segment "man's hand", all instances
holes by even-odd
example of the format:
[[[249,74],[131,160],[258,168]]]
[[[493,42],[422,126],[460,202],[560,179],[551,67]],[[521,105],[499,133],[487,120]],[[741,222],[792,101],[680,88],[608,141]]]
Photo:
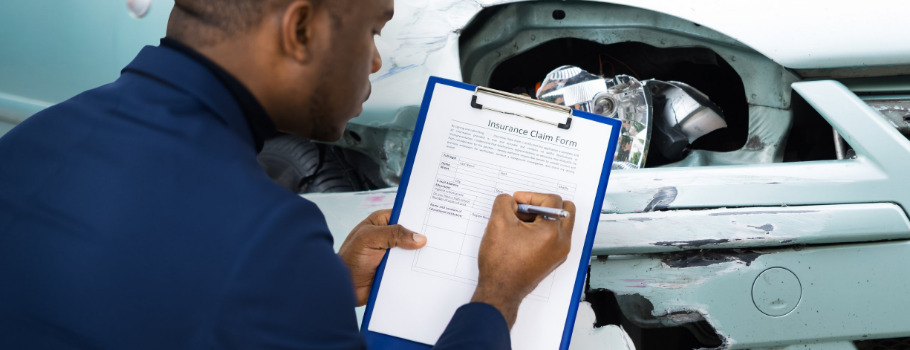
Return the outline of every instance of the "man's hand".
[[[511,328],[515,321],[520,303],[542,280],[566,260],[571,247],[571,236],[574,225],[576,208],[572,202],[562,200],[560,196],[527,192],[515,192],[514,197],[504,194],[500,195],[496,198],[490,219],[480,246],[479,261],[479,280],[472,302],[482,302],[490,304],[500,310]],[[517,213],[518,203],[564,209],[571,213],[570,217],[562,220],[548,220],[536,215]]]
[[[367,303],[375,273],[387,249],[394,247],[400,247],[406,249],[419,249],[426,244],[426,237],[406,229],[400,225],[388,225],[392,210],[381,210],[373,213],[354,228],[346,238],[339,250],[338,254],[350,270],[355,290],[358,306],[362,306]]]

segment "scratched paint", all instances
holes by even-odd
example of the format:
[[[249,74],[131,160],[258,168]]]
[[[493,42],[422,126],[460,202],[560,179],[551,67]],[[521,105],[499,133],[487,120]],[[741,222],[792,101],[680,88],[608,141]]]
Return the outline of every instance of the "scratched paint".
[[[733,262],[744,264],[749,267],[753,261],[764,254],[760,252],[751,250],[734,249],[732,250],[698,250],[670,253],[660,255],[661,260],[664,265],[674,268],[684,268],[708,266],[715,264],[719,264]]]
[[[734,261],[686,268],[675,268],[665,263],[659,255],[623,255],[592,261],[590,280],[591,290],[606,289],[618,295],[640,295],[653,305],[652,315],[659,318],[688,312],[701,314],[725,341],[723,348],[741,349],[746,348],[756,349],[791,344],[800,344],[903,335],[908,334],[906,323],[900,322],[910,310],[907,294],[893,291],[906,289],[908,282],[903,277],[910,246],[906,240],[879,243],[765,250],[749,264]],[[792,271],[800,280],[804,298],[793,312],[782,318],[768,316],[759,311],[753,303],[751,289],[753,283],[760,273],[772,267],[783,267]]]
[[[910,223],[901,208],[893,204],[883,203],[789,207],[764,207],[699,210],[685,210],[624,214],[602,214],[597,230],[593,251],[595,255],[672,252],[696,249],[721,249],[767,247],[801,244],[818,244],[910,238]]]
[[[364,114],[353,120],[352,124],[375,125],[380,124],[389,119],[394,109],[403,105],[419,105],[427,76],[433,75],[456,80],[462,79],[459,61],[465,53],[459,50],[459,38],[464,27],[483,8],[516,1],[443,0],[439,1],[406,0],[396,6],[396,18],[388,24],[381,37],[377,37],[377,45],[386,63],[380,71],[370,77],[374,87],[374,95],[366,102]],[[739,151],[727,152],[715,152],[695,150],[682,161],[667,166],[690,166],[752,164],[779,162],[783,154],[782,142],[791,124],[789,111],[785,109],[789,102],[789,97],[778,93],[771,94],[778,99],[771,101],[755,102],[765,98],[766,90],[771,89],[763,77],[778,76],[774,74],[749,75],[757,68],[749,66],[739,67],[742,62],[731,62],[738,73],[743,76],[749,99],[749,140],[755,141],[747,145],[761,147],[746,147]],[[780,79],[773,79],[773,86],[787,85],[797,78],[783,70]],[[611,205],[603,209],[608,212],[623,212],[624,209]],[[644,206],[639,206],[633,210],[642,211]]]
[[[671,186],[669,187],[661,187],[654,195],[649,203],[645,207],[642,212],[647,212],[663,210],[669,208],[670,204],[675,200],[678,194],[677,188]]]
[[[680,248],[692,248],[701,247],[707,245],[714,245],[726,243],[731,241],[728,239],[697,239],[699,240],[677,241],[661,241],[652,243],[652,245],[661,246],[675,247]]]
[[[650,273],[648,278],[640,279],[625,279],[618,282],[623,288],[613,289],[609,287],[613,284],[608,282],[599,284],[619,295],[636,293],[635,290],[644,290],[653,289],[672,290],[688,288],[695,285],[699,285],[748,265],[744,260],[732,260],[720,263],[696,267],[689,273],[679,273],[677,268],[670,266],[660,260],[654,260],[647,263],[652,272]],[[636,288],[630,290],[626,288]]]
[[[750,208],[699,210],[682,210],[629,214],[602,214],[594,241],[594,254],[617,254],[673,252],[691,249],[720,249],[779,246],[797,244],[813,244],[910,238],[910,223],[900,207],[890,203],[876,203],[776,208]],[[391,208],[398,189],[393,188],[379,191],[333,194],[308,194],[303,196],[319,205],[337,242],[342,241],[349,231],[372,211]]]
[[[615,214],[603,214],[595,240],[595,254],[611,254],[592,261],[590,284],[592,289],[609,289],[618,294],[640,293],[654,304],[656,315],[690,312],[701,314],[726,341],[724,348],[756,348],[875,336],[910,335],[903,321],[910,310],[906,293],[892,293],[909,288],[904,267],[909,266],[906,241],[855,243],[910,238],[910,224],[902,207],[910,207],[905,177],[910,170],[908,141],[878,116],[841,85],[829,82],[795,83],[794,89],[806,89],[806,101],[817,102],[821,113],[857,147],[857,160],[671,169],[648,169],[612,174],[605,200]],[[815,296],[802,301],[793,314],[772,320],[755,308],[749,289],[759,272],[771,267],[786,267],[800,277],[805,295]],[[703,266],[676,267],[659,256],[613,255],[639,253],[646,249],[660,249],[664,252],[759,247],[763,254],[752,260],[724,261]],[[349,211],[364,200],[351,194],[309,195],[323,209],[335,236],[342,237],[363,217]],[[641,212],[660,188],[671,186],[680,190],[669,211]],[[685,242],[707,239],[730,239],[696,247],[652,245],[656,242]],[[698,229],[708,221],[718,225],[712,229]],[[770,250],[774,245],[810,244]],[[681,208],[715,208],[704,210],[677,210]],[[343,198],[355,198],[352,205]]]
[[[767,224],[759,226],[746,225],[749,227],[755,228],[762,231],[767,231],[765,232],[769,233],[774,230],[774,226],[771,224]]]
[[[735,342],[724,331],[719,321],[710,315],[710,305],[703,303],[695,302],[687,296],[699,285],[707,283],[746,266],[744,262],[736,261],[699,267],[690,271],[673,268],[658,260],[640,260],[630,256],[625,262],[621,258],[618,264],[639,272],[622,275],[641,275],[649,278],[602,278],[605,271],[602,267],[608,264],[618,265],[616,260],[612,261],[592,262],[592,277],[597,278],[595,283],[592,279],[591,289],[607,289],[619,295],[640,295],[652,303],[651,315],[666,324],[678,324],[706,320],[713,326],[724,343],[717,349],[729,349]],[[611,265],[610,271],[616,267]]]
[[[656,258],[648,258],[640,256],[617,256],[605,261],[592,261],[591,289],[606,289],[614,292],[617,296],[638,295],[649,301],[652,305],[651,315],[664,324],[677,324],[704,319],[713,326],[724,343],[719,349],[729,348],[736,342],[727,336],[718,320],[714,319],[710,314],[711,307],[707,304],[696,300],[692,296],[701,284],[709,284],[730,273],[734,273],[749,266],[744,261],[732,261],[687,269],[681,269],[673,267]]]
[[[766,145],[761,139],[758,135],[754,135],[749,137],[743,149],[747,151],[760,151],[764,149]]]
[[[435,1],[413,0],[396,1],[396,16],[384,32],[384,37],[392,38],[385,49],[379,51],[385,56],[390,58],[392,65],[374,76],[376,82],[406,70],[418,67],[426,63],[426,56],[446,45],[442,38],[458,33],[468,24],[469,20],[484,8],[514,2],[518,0],[447,0]],[[696,11],[688,6],[678,5],[668,1],[610,1],[610,2],[642,7],[664,12],[700,23],[712,22],[722,18],[728,18],[732,21],[719,26],[709,26],[720,30],[731,29],[727,34],[737,33],[748,38],[745,42],[752,41],[765,49],[759,50],[772,57],[789,54],[794,50],[778,50],[763,45],[780,45],[779,40],[768,43],[758,39],[763,37],[754,38],[754,26],[743,27],[741,17],[725,15],[710,15],[717,5],[707,5],[702,11]],[[808,51],[804,48],[795,50],[813,53],[802,59],[816,59],[825,55],[819,53],[818,48]],[[789,22],[789,26],[807,22],[803,16],[799,21]],[[870,59],[881,59],[877,54],[864,59],[863,65]],[[833,20],[834,16],[826,14],[823,20]],[[799,34],[803,31],[787,31],[793,39],[793,33]],[[849,56],[856,57],[856,51],[852,50]],[[746,33],[741,33],[744,28],[750,28]],[[826,46],[824,50],[830,50],[831,46]],[[845,18],[853,18],[851,13]],[[755,16],[748,20],[757,20]],[[832,63],[825,59],[826,64]],[[872,51],[881,50],[880,47]]]
[[[380,72],[372,75],[370,81],[375,84],[399,73],[425,65],[430,55],[441,50],[452,42],[457,42],[458,34],[456,30],[464,27],[473,16],[482,9],[481,5],[473,1],[455,0],[429,1],[419,0],[396,1],[396,10],[395,20],[391,21],[383,31],[383,35],[377,38],[377,46],[382,48],[381,53],[386,59]]]

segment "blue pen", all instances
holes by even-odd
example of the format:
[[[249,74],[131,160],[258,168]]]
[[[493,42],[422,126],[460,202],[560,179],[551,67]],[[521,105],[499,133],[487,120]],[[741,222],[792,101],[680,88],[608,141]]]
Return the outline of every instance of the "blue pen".
[[[545,219],[550,220],[560,220],[564,218],[567,218],[571,215],[568,211],[561,209],[538,206],[535,206],[527,204],[518,204],[518,212],[523,213],[531,214],[540,215]]]

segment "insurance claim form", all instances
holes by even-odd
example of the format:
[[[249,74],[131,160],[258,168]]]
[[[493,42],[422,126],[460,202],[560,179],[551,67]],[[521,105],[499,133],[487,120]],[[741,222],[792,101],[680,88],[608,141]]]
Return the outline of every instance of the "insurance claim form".
[[[567,261],[546,278],[521,304],[511,335],[513,349],[559,349],[566,323],[575,284],[581,261],[592,212],[601,209],[594,206],[611,134],[611,125],[574,117],[568,131],[539,121],[470,107],[473,91],[437,83],[430,102],[402,204],[398,224],[427,236],[427,245],[420,250],[410,251],[397,248],[390,250],[368,327],[372,331],[427,344],[435,344],[457,308],[469,302],[477,285],[479,248],[495,197],[502,193],[511,194],[518,190],[557,194],[576,203],[577,211],[570,252]],[[480,94],[477,101],[486,106],[562,123],[569,115],[490,95]]]

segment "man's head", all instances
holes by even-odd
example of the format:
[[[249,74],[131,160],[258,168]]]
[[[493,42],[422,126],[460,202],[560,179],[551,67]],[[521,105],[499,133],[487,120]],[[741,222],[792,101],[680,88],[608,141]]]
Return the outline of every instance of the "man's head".
[[[345,123],[362,112],[362,104],[370,94],[369,74],[379,70],[382,62],[373,40],[393,14],[393,0],[176,0],[168,25],[167,35],[192,47],[214,61],[240,80],[262,104],[280,131],[322,141],[334,141],[341,137]]]

